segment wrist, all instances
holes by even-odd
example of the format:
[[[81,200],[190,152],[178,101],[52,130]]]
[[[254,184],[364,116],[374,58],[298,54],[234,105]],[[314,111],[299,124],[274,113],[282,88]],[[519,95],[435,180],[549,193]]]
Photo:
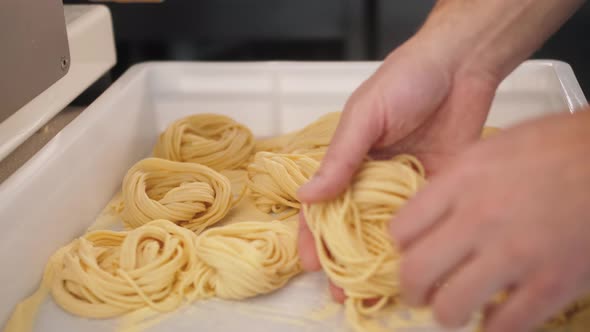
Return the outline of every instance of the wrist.
[[[499,84],[512,70],[539,48],[546,39],[560,27],[583,2],[583,0],[499,0],[495,1],[483,0],[439,0],[423,26],[409,42],[419,45],[420,49],[438,61],[442,67],[446,68],[455,76],[481,77]]]

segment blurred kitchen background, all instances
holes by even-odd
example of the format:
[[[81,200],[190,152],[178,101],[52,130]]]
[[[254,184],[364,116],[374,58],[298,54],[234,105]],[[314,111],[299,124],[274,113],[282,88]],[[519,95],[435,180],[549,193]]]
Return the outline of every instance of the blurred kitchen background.
[[[94,84],[72,103],[48,122],[6,158],[0,161],[0,183],[21,166],[63,128],[74,119],[117,78],[135,63],[155,60],[226,61],[289,60],[329,60],[336,61],[381,60],[393,49],[401,44],[417,30],[434,4],[435,0],[398,1],[390,0],[169,0],[144,3],[139,0],[117,0],[129,3],[106,2],[101,0],[83,1],[64,0],[65,4],[105,3],[110,9],[113,19],[118,60],[116,66]],[[535,54],[533,58],[545,58],[562,60],[571,64],[586,95],[590,96],[590,19],[590,3],[588,3]]]
[[[220,61],[291,60],[379,60],[413,34],[423,21],[436,0],[404,1],[382,0],[284,0],[166,0],[158,3],[106,3],[112,12],[118,55],[118,64],[109,74],[94,85],[78,102],[85,103],[92,99],[134,63],[152,60],[197,60]],[[588,3],[535,54],[533,58],[547,58],[563,60],[571,64],[586,94],[590,93],[590,45],[587,41],[590,35],[590,3]],[[101,1],[78,1],[64,0],[65,4],[96,3]]]

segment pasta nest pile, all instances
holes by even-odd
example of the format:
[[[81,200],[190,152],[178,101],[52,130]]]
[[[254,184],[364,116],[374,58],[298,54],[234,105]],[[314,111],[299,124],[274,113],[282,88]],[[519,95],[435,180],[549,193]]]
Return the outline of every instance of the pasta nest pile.
[[[287,220],[302,209],[314,238],[321,265],[331,280],[343,289],[348,298],[345,304],[348,321],[359,331],[378,329],[373,319],[384,307],[395,304],[400,291],[397,278],[400,254],[387,231],[389,223],[403,206],[426,182],[426,174],[420,162],[412,155],[399,155],[387,160],[365,160],[348,189],[331,201],[302,206],[296,192],[317,170],[337,127],[341,113],[328,113],[301,130],[276,137],[256,140],[247,127],[226,116],[210,114],[193,115],[173,122],[160,136],[151,157],[138,162],[129,169],[122,183],[122,198],[115,210],[127,231],[100,230],[87,233],[56,252],[47,265],[42,287],[47,287],[62,309],[79,316],[94,318],[114,317],[144,308],[150,308],[159,312],[170,312],[185,303],[212,297],[237,300],[271,292],[280,288],[301,271],[297,250],[297,225]],[[242,201],[251,204],[274,220],[231,223],[223,222]],[[228,171],[244,172],[245,181],[238,190],[226,175]],[[366,299],[378,299],[376,303],[367,306]],[[492,135],[494,131],[487,129],[484,136]]]
[[[245,222],[207,230],[200,235],[166,220],[154,220],[136,229],[124,232],[98,231],[89,233],[57,252],[52,260],[60,263],[60,268],[54,271],[52,293],[55,301],[67,311],[82,317],[101,318],[112,317],[146,307],[162,312],[172,311],[183,303],[215,296],[227,299],[242,299],[269,292],[281,287],[292,277],[300,271],[297,254],[295,233],[289,225],[279,222]]]

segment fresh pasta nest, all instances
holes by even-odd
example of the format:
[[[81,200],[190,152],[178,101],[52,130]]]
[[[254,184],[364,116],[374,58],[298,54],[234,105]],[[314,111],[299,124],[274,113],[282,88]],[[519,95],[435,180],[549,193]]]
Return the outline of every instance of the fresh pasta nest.
[[[349,321],[359,330],[365,330],[367,318],[397,296],[400,291],[397,279],[400,253],[393,245],[387,231],[390,220],[409,198],[413,196],[425,182],[425,172],[418,160],[408,155],[401,155],[386,161],[368,161],[363,164],[347,190],[334,200],[308,206],[304,206],[305,217],[315,240],[316,248],[323,269],[334,283],[343,289],[348,298],[346,304]],[[363,301],[376,298],[380,299],[374,306],[366,307]]]
[[[206,166],[197,164],[176,162],[157,158],[148,158],[138,162],[129,170],[124,179],[122,188],[123,202],[124,207],[121,217],[126,224],[132,228],[136,228],[156,219],[166,219],[199,233],[204,229],[222,219],[231,208],[233,197],[229,180],[224,176]]]
[[[301,271],[296,246],[296,226],[279,221],[270,222],[242,222],[221,227],[213,228],[206,231],[197,238],[196,243],[197,254],[200,259],[212,272],[213,276],[208,280],[217,297],[228,299],[242,299],[269,292],[281,287],[296,274]]]
[[[255,141],[252,133],[247,127],[226,116],[213,114],[200,114],[183,118],[171,124],[160,136],[154,150],[154,156],[175,161],[196,163],[208,166],[216,170],[233,169],[242,167],[249,159],[255,147]]]
[[[195,290],[197,258],[194,254],[194,233],[165,220],[157,220],[129,232],[99,231],[87,234],[76,240],[56,254],[55,279],[52,285],[52,295],[56,302],[67,311],[82,317],[103,318],[116,316],[148,306],[158,311],[164,312],[174,310],[187,298],[194,298]]]
[[[298,260],[294,227],[281,222],[244,222],[211,229],[199,235],[165,220],[156,220],[131,231],[120,232],[104,231],[91,232],[58,251],[50,261],[51,289],[55,301],[65,310],[79,316],[93,318],[109,318],[147,307],[162,313],[177,309],[181,304],[216,296],[227,299],[242,299],[271,292],[283,286],[288,280],[301,271]]]

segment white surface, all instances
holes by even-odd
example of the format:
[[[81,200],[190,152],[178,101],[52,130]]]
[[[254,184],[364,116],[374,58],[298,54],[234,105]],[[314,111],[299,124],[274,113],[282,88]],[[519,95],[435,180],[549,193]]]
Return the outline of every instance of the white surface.
[[[268,136],[299,128],[326,112],[340,110],[350,92],[377,67],[378,63],[147,63],[132,68],[15,174],[0,186],[0,220],[3,224],[0,236],[0,266],[6,267],[0,275],[0,322],[4,322],[15,304],[36,288],[46,261],[52,252],[81,234],[119,188],[123,177],[128,168],[151,151],[158,134],[173,120],[193,113],[214,112],[229,115],[249,126],[257,136]],[[516,70],[500,87],[493,105],[488,124],[504,126],[526,119],[554,112],[571,111],[587,103],[568,65],[552,62],[528,62]],[[282,325],[274,313],[259,319],[240,314],[236,308],[254,308],[244,304],[224,304],[215,302],[208,304],[199,304],[158,326],[160,331],[210,330],[211,324],[218,323],[217,331],[250,330],[300,330],[305,328],[291,324]],[[253,303],[264,302],[275,308],[287,307],[286,314],[297,317],[310,307],[318,307],[318,301],[327,301],[324,278],[309,275],[299,279],[275,295],[256,299]],[[108,321],[89,321],[72,317],[49,304],[41,312],[38,331],[98,331],[113,325]],[[325,330],[329,327],[311,324],[311,330]],[[342,325],[337,319],[329,329]]]
[[[171,314],[162,315],[163,321],[144,330],[148,332],[214,331],[299,332],[323,332],[327,331],[354,332],[348,326],[342,309],[330,315],[325,305],[330,302],[326,279],[322,273],[314,273],[294,278],[286,287],[272,294],[256,297],[244,302],[230,302],[217,299],[195,303],[190,306],[184,307]],[[66,314],[54,301],[48,300],[43,306],[34,331],[116,331],[122,324],[114,320],[89,320]],[[403,327],[398,324],[393,332],[421,332],[444,331],[441,329],[436,329],[430,324],[422,322],[422,326]],[[470,328],[463,328],[452,332],[469,332]],[[401,312],[397,317],[404,317]]]
[[[78,96],[95,81],[108,71],[116,62],[115,48],[110,13],[106,7],[99,5],[65,5],[64,10],[70,51],[71,63],[69,71],[65,76],[10,117],[0,123],[0,161],[17,147]]]

